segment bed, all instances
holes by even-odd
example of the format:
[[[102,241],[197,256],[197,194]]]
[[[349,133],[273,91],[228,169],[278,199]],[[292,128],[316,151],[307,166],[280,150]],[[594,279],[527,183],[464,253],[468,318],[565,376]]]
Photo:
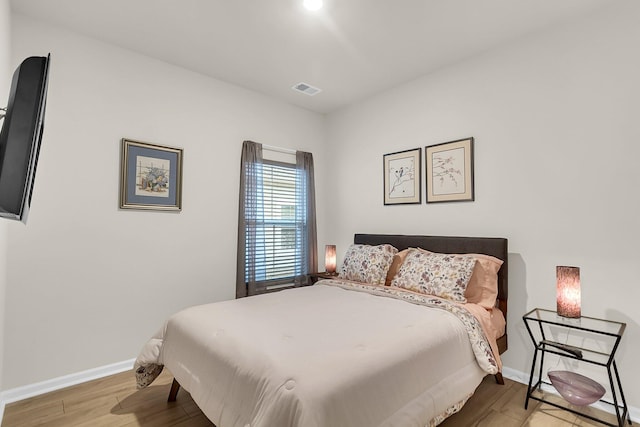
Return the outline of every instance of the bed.
[[[180,387],[188,390],[205,415],[219,427],[251,426],[306,427],[435,426],[460,409],[486,375],[495,375],[498,382],[502,381],[499,354],[507,349],[506,321],[507,297],[507,239],[487,238],[357,234],[345,257],[345,270],[352,251],[394,247],[393,261],[402,250],[407,257],[394,277],[393,286],[365,282],[348,277],[320,281],[314,285],[235,300],[192,307],[175,314],[142,349],[135,366],[139,387],[147,386],[164,366],[175,378],[168,399],[174,399]],[[473,254],[474,260],[484,256],[502,261],[496,275],[497,297],[490,308],[468,302],[462,303],[403,287],[402,278],[411,277],[410,263],[415,259],[434,258],[443,254]],[[479,261],[472,264],[474,276]]]

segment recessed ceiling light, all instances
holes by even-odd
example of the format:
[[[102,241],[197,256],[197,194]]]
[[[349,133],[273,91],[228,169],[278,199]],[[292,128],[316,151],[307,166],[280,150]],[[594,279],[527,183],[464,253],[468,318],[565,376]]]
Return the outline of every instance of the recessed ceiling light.
[[[304,7],[308,10],[312,11],[316,11],[322,8],[323,3],[322,0],[304,0]]]

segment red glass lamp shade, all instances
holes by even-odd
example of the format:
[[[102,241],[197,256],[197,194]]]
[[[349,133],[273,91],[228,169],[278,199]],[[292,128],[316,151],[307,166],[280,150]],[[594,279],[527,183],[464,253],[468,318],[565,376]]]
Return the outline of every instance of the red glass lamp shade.
[[[577,318],[581,317],[581,301],[580,278],[580,271],[579,267],[561,266],[556,266],[557,286],[557,312],[560,316],[572,318]]]
[[[575,405],[582,406],[589,405],[601,399],[605,392],[604,387],[595,381],[585,376],[569,371],[549,371],[548,374],[552,384],[564,399]]]
[[[336,273],[336,245],[325,245],[325,270],[327,273],[334,274]]]

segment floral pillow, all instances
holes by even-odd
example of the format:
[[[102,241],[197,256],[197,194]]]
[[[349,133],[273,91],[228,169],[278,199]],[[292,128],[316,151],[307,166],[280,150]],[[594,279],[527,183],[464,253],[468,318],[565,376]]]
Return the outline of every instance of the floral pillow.
[[[465,296],[468,303],[475,303],[489,309],[495,307],[498,294],[498,272],[504,261],[497,258],[486,254],[468,253],[459,255],[476,259],[476,264],[465,291]],[[420,251],[427,253],[434,253],[421,248],[416,248]]]
[[[394,255],[399,251],[394,247],[387,244],[375,246],[354,244],[349,247],[345,256],[341,270],[339,274],[339,278],[376,285],[384,285],[388,270],[391,265]]]
[[[476,259],[471,257],[452,254],[429,253],[420,251],[412,248],[407,255],[397,274],[390,285],[413,291],[443,298],[460,303],[466,303],[465,291],[474,270]]]

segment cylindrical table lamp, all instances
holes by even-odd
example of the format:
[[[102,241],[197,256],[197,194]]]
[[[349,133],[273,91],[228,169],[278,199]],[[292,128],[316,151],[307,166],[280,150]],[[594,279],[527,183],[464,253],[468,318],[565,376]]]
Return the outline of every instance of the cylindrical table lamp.
[[[325,245],[325,270],[327,273],[334,274],[336,273],[336,245]]]
[[[557,312],[560,316],[572,318],[577,318],[581,317],[581,301],[580,278],[580,268],[568,266],[556,266],[557,286]]]

